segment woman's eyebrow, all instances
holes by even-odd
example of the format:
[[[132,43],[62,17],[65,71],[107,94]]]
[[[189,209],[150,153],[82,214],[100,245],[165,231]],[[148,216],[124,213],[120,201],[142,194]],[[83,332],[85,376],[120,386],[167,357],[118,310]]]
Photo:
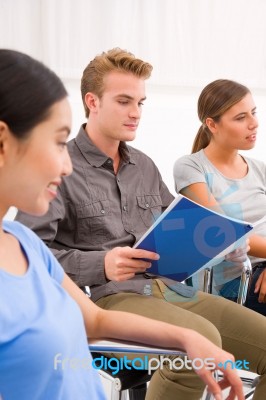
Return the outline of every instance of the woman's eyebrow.
[[[57,131],[58,133],[63,132],[65,132],[66,130],[68,137],[71,131],[70,127],[66,125],[66,126],[61,127],[57,129]]]
[[[240,117],[238,116],[244,115],[248,113],[248,111],[245,111],[241,112],[236,115],[234,116],[236,117]],[[253,112],[258,108],[256,106],[250,111]]]

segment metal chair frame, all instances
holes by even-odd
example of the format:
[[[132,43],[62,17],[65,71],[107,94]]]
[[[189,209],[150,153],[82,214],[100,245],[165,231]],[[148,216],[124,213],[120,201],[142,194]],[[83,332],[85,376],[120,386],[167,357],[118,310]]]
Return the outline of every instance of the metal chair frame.
[[[244,261],[240,279],[240,284],[238,294],[237,303],[243,305],[245,304],[249,283],[249,282],[252,272],[252,268],[251,263],[249,258],[247,258],[245,262]],[[206,268],[204,271],[204,276],[203,291],[207,293],[212,293],[213,268]]]

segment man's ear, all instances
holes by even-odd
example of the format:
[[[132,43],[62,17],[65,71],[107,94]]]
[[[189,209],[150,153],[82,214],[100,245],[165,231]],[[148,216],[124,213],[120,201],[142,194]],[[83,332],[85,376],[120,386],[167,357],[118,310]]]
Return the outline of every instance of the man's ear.
[[[211,133],[214,133],[212,134],[216,133],[217,129],[217,123],[211,118],[206,118],[205,125],[207,126]]]
[[[99,104],[99,100],[98,96],[93,93],[90,92],[86,93],[86,94],[84,99],[87,106],[90,111],[91,112],[95,112],[97,109]]]
[[[0,167],[3,165],[6,153],[8,146],[7,141],[8,143],[8,137],[10,136],[10,132],[8,127],[6,123],[2,121],[0,121]]]

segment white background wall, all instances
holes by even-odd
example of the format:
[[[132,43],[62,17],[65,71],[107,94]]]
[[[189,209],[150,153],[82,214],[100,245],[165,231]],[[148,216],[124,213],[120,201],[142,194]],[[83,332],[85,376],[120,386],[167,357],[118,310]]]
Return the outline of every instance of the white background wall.
[[[172,174],[173,163],[178,157],[190,152],[191,146],[199,125],[196,109],[196,104],[199,93],[206,84],[215,79],[222,78],[234,79],[248,86],[252,91],[258,110],[260,125],[257,145],[248,155],[265,160],[266,106],[266,0],[15,0],[0,0],[0,47],[13,48],[27,53],[41,60],[57,72],[64,81],[69,92],[73,113],[73,126],[71,137],[75,136],[81,123],[85,121],[79,90],[80,80],[83,69],[95,55],[116,46],[129,50],[139,57],[152,63],[154,67],[153,74],[146,87],[147,100],[143,108],[143,116],[134,145],[152,157],[158,166],[165,181],[174,194],[174,188]]]

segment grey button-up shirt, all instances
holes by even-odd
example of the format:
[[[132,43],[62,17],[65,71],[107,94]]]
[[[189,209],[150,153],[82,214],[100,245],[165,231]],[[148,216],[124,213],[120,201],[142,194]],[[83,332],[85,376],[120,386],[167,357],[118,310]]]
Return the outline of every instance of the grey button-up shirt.
[[[107,251],[117,246],[132,246],[145,232],[149,228],[156,218],[171,202],[174,198],[162,180],[160,173],[151,159],[140,151],[121,142],[120,147],[121,162],[116,176],[113,169],[113,161],[93,144],[82,126],[76,138],[68,142],[68,148],[73,165],[73,172],[69,177],[64,177],[56,199],[51,202],[48,213],[41,217],[35,217],[19,212],[15,218],[32,229],[50,248],[69,276],[80,286],[90,286],[93,300],[111,294],[123,291],[146,294],[150,282],[142,273],[125,282],[108,281],[105,276],[104,265],[104,258]]]

